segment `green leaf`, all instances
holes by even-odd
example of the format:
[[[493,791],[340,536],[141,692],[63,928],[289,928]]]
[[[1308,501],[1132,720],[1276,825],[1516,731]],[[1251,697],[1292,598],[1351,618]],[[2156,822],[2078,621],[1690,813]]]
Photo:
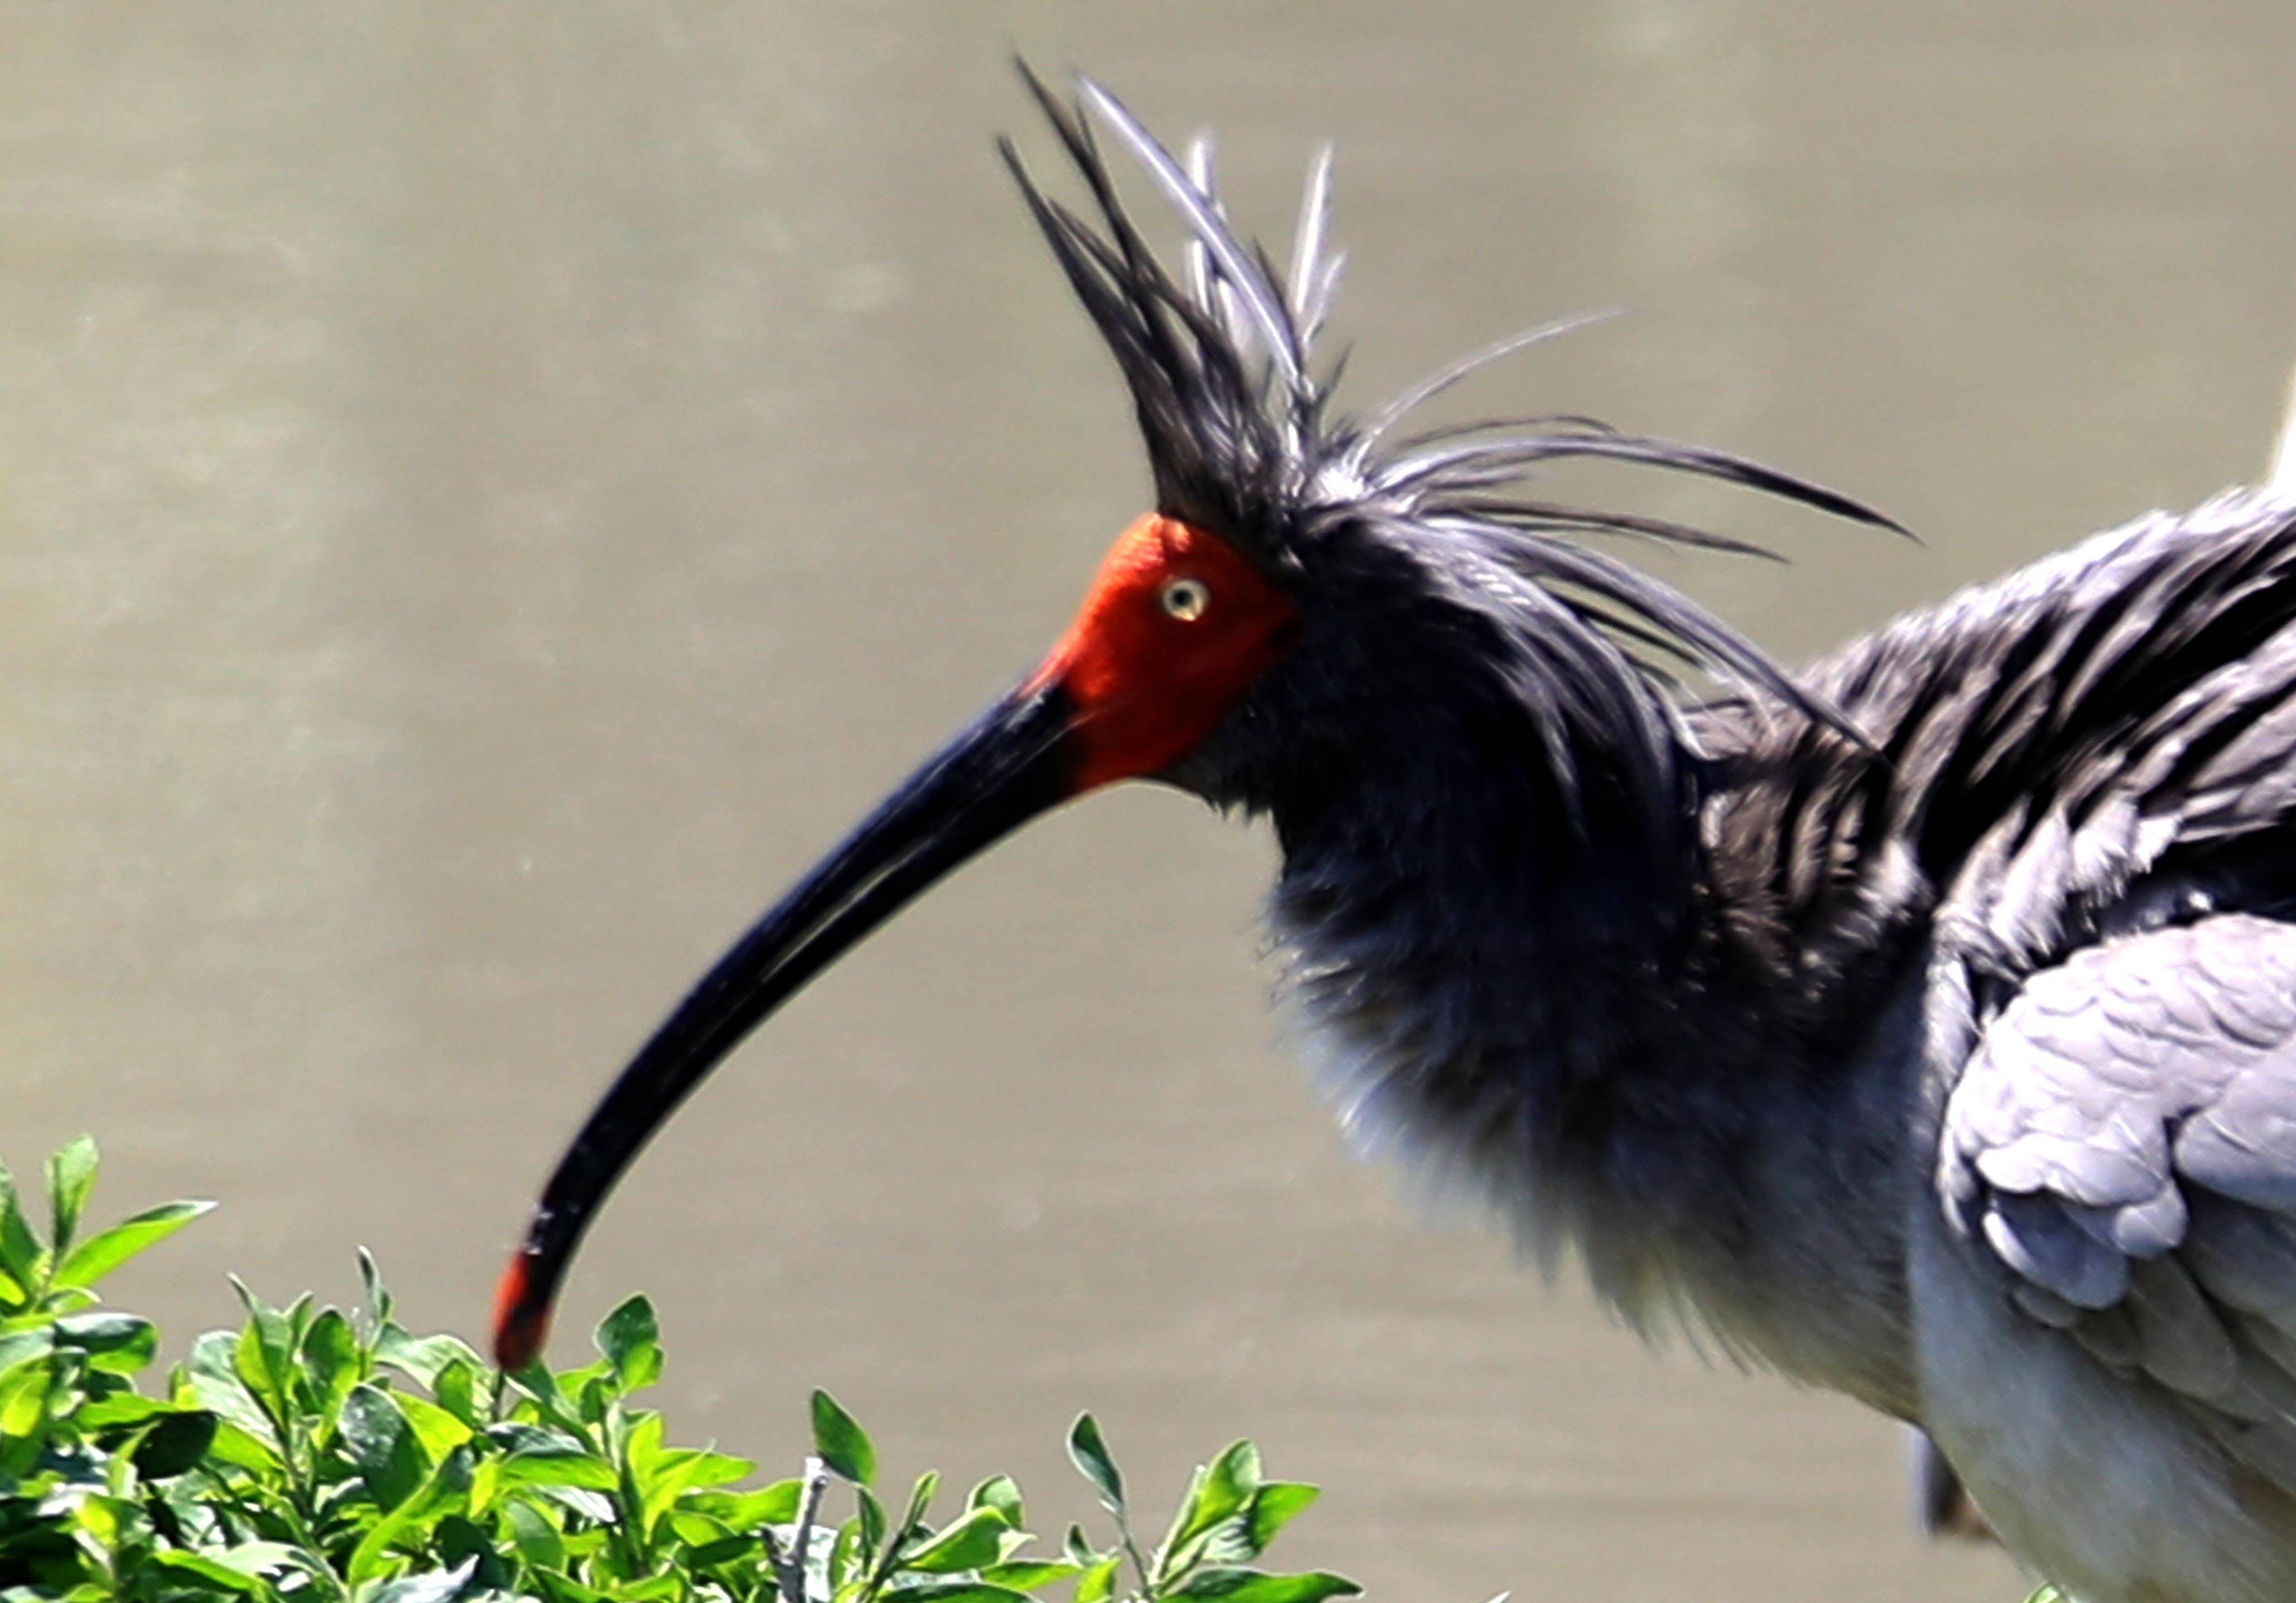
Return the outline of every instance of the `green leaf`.
[[[1219,1522],[1198,1538],[1185,1545],[1185,1563],[1169,1573],[1175,1575],[1199,1566],[1219,1567],[1245,1566],[1259,1557],[1259,1548],[1252,1542],[1244,1516],[1236,1516]]]
[[[649,1478],[657,1461],[669,1452],[662,1444],[665,1425],[659,1411],[639,1411],[623,1415],[619,1432],[609,1432],[609,1455],[617,1455],[630,1470],[633,1479],[643,1486]]]
[[[619,1490],[619,1476],[613,1465],[596,1455],[572,1436],[529,1424],[511,1422],[490,1427],[485,1437],[506,1453],[500,1462],[503,1483],[507,1485],[574,1487],[597,1491]]]
[[[272,1423],[237,1376],[235,1366],[237,1338],[233,1332],[219,1330],[204,1333],[194,1341],[187,1366],[193,1395],[201,1405],[214,1411],[231,1425],[273,1450],[278,1444]]]
[[[1030,1592],[1056,1583],[1072,1578],[1081,1574],[1085,1566],[1070,1560],[1021,1560],[983,1567],[979,1574],[980,1581],[1021,1591]]]
[[[1258,1447],[1249,1439],[1234,1442],[1216,1459],[1207,1470],[1202,1506],[1209,1524],[1243,1509],[1261,1484],[1261,1466]]]
[[[736,1537],[752,1543],[751,1557],[762,1557],[762,1549],[755,1545],[754,1536],[750,1533],[738,1532],[717,1517],[700,1513],[689,1507],[682,1507],[670,1514],[664,1527],[678,1541],[691,1546],[706,1546],[728,1537]]]
[[[594,1337],[596,1346],[611,1363],[624,1392],[635,1391],[654,1384],[661,1373],[663,1360],[660,1346],[658,1321],[651,1301],[643,1296],[632,1296],[610,1313],[598,1325]]]
[[[1321,1493],[1316,1485],[1301,1483],[1270,1482],[1262,1485],[1254,1499],[1245,1525],[1253,1552],[1266,1550],[1283,1525],[1314,1502]]]
[[[0,1165],[0,1267],[26,1296],[43,1287],[45,1253],[23,1211],[12,1173]]]
[[[999,1475],[983,1481],[973,1488],[968,1498],[968,1508],[995,1508],[1003,1515],[1009,1525],[1017,1530],[1025,1526],[1025,1517],[1022,1499],[1019,1486],[1010,1476]]]
[[[80,1499],[71,1509],[75,1522],[107,1551],[116,1551],[136,1526],[140,1510],[134,1501],[108,1495],[90,1495]]]
[[[791,1477],[750,1493],[696,1493],[684,1500],[682,1509],[708,1516],[737,1531],[753,1532],[762,1525],[786,1525],[793,1524],[800,1508],[803,1482]]]
[[[570,1514],[599,1528],[618,1524],[621,1517],[614,1500],[598,1490],[571,1485],[537,1484],[529,1489],[535,1498],[566,1510]],[[603,1543],[603,1536],[592,1533],[582,1537],[586,1552]]]
[[[411,1393],[391,1393],[391,1397],[407,1419],[429,1460],[435,1461],[472,1437],[472,1428],[448,1410]]]
[[[903,1583],[889,1586],[877,1595],[884,1603],[1031,1603],[1025,1592],[979,1581],[923,1581]]]
[[[392,1546],[408,1533],[449,1511],[456,1511],[467,1491],[471,1472],[470,1449],[458,1448],[439,1464],[422,1487],[379,1521],[360,1539],[345,1567],[345,1576],[355,1585],[375,1578],[387,1560]]]
[[[828,1468],[854,1484],[866,1485],[874,1479],[875,1456],[872,1442],[857,1421],[824,1390],[816,1389],[811,1395],[811,1415],[816,1451]]]
[[[477,1386],[478,1372],[472,1364],[458,1359],[441,1367],[431,1387],[437,1403],[472,1429],[482,1428],[489,1420],[489,1406],[480,1398]]]
[[[270,1591],[258,1576],[241,1571],[213,1558],[194,1552],[170,1549],[153,1550],[145,1560],[162,1568],[197,1578],[209,1587],[219,1588],[230,1594],[262,1598]]]
[[[685,1565],[692,1569],[712,1573],[720,1572],[729,1564],[740,1564],[754,1571],[758,1566],[758,1544],[753,1535],[744,1533],[733,1533],[712,1541],[702,1542],[688,1539],[688,1550],[684,1558]]]
[[[53,1323],[44,1322],[33,1329],[13,1331],[0,1337],[0,1375],[21,1364],[51,1356],[55,1345]]]
[[[480,1561],[474,1556],[450,1570],[437,1570],[397,1580],[369,1589],[361,1589],[355,1596],[355,1603],[449,1603],[460,1594]]]
[[[1113,1514],[1122,1518],[1126,1508],[1121,1478],[1092,1414],[1081,1413],[1073,1424],[1068,1440],[1068,1452],[1072,1462],[1097,1491],[1103,1505]]]
[[[753,1519],[756,1524],[789,1524],[794,1522],[802,1505],[805,1484],[800,1477],[788,1477],[770,1484],[754,1493],[745,1494],[757,1500]],[[729,1522],[738,1525],[749,1522],[729,1518]]]
[[[390,1515],[422,1486],[430,1468],[414,1432],[394,1396],[371,1383],[352,1387],[342,1405],[339,1427],[342,1447],[381,1513]]]
[[[216,1206],[209,1200],[170,1202],[135,1215],[80,1243],[63,1256],[52,1282],[56,1287],[92,1286],[123,1263],[170,1235]]]
[[[1074,1603],[1104,1603],[1115,1591],[1119,1558],[1112,1554],[1086,1567],[1079,1577],[1074,1597]]]
[[[0,1319],[0,1328],[20,1326],[29,1319],[52,1318],[94,1308],[102,1300],[96,1292],[84,1287],[52,1288],[37,1300],[34,1311]]]
[[[1192,1478],[1189,1490],[1160,1550],[1160,1579],[1169,1579],[1201,1556],[1202,1545],[1199,1541],[1220,1524],[1245,1511],[1259,1486],[1260,1467],[1258,1451],[1252,1443],[1243,1439],[1229,1445],[1210,1465],[1199,1468]]]
[[[83,1133],[50,1156],[47,1165],[47,1185],[52,1214],[51,1250],[61,1255],[70,1248],[98,1168],[98,1151],[93,1138]]]
[[[473,1520],[491,1515],[500,1499],[503,1489],[502,1459],[488,1456],[475,1456],[466,1508]]]
[[[755,1468],[747,1461],[697,1450],[673,1450],[659,1454],[649,1470],[641,1497],[638,1521],[639,1528],[652,1535],[662,1517],[692,1489],[742,1478]]]
[[[904,1553],[898,1560],[901,1568],[926,1574],[942,1574],[980,1569],[996,1563],[1001,1556],[1001,1539],[1013,1529],[1001,1511],[992,1507],[975,1508],[920,1545]]]
[[[497,1460],[502,1485],[545,1489],[567,1489],[591,1492],[619,1492],[620,1481],[611,1464],[581,1451],[560,1452],[543,1450],[520,1452]]]
[[[272,1420],[284,1422],[295,1415],[292,1394],[294,1334],[289,1315],[263,1304],[244,1284],[234,1279],[233,1282],[250,1314],[233,1348],[233,1371]]]
[[[938,1492],[939,1478],[938,1472],[928,1470],[920,1476],[914,1484],[910,1498],[895,1533],[897,1541],[906,1542],[911,1532],[919,1527]]]
[[[693,1452],[691,1459],[680,1470],[685,1484],[693,1487],[715,1487],[746,1478],[756,1473],[758,1464],[753,1460],[712,1452]]]
[[[1325,1599],[1356,1595],[1362,1590],[1357,1583],[1337,1575],[1320,1572],[1290,1574],[1275,1574],[1246,1568],[1207,1568],[1192,1576],[1166,1596],[1219,1603],[1322,1603]]]
[[[9,1439],[28,1440],[45,1426],[51,1377],[46,1367],[28,1365],[18,1368],[0,1377],[0,1443]]]
[[[127,1439],[135,1428],[147,1425],[162,1415],[176,1411],[168,1403],[127,1390],[86,1402],[74,1412],[75,1422],[81,1429],[96,1434],[103,1445],[112,1448]]]
[[[504,1510],[512,1541],[521,1559],[536,1568],[558,1569],[564,1565],[565,1543],[555,1525],[540,1510],[521,1501],[510,1502]]]
[[[378,1330],[391,1320],[393,1301],[383,1283],[379,1266],[371,1251],[363,1245],[357,1248],[357,1259],[362,1284],[373,1328]]]
[[[257,1540],[245,1542],[211,1552],[206,1555],[244,1574],[266,1575],[307,1570],[311,1559],[304,1550],[278,1542]]]
[[[131,1373],[148,1366],[156,1351],[158,1333],[152,1322],[136,1316],[109,1312],[72,1315],[55,1321],[52,1329],[56,1347],[84,1354],[92,1368],[117,1373]]]
[[[301,1368],[308,1385],[310,1407],[323,1427],[332,1423],[348,1392],[363,1379],[364,1354],[361,1345],[347,1317],[331,1306],[319,1313],[304,1333],[300,1345]]]
[[[575,1411],[580,1419],[592,1427],[603,1429],[619,1400],[619,1385],[611,1364],[603,1361],[579,1370],[567,1372],[563,1390],[575,1395]]]
[[[858,1518],[847,1520],[838,1527],[830,1544],[826,1572],[832,1597],[856,1579],[863,1558]]]
[[[463,1515],[450,1514],[440,1519],[431,1533],[427,1557],[434,1564],[469,1566],[470,1590],[474,1593],[491,1593],[499,1598],[511,1583],[515,1570],[507,1554],[498,1551],[491,1533]]]
[[[219,1422],[214,1440],[208,1450],[208,1458],[263,1477],[275,1475],[281,1467],[279,1457],[267,1435],[261,1437],[226,1419]]]
[[[606,1594],[582,1585],[559,1571],[537,1569],[532,1572],[533,1580],[548,1603],[614,1603]]]
[[[395,1324],[387,1324],[378,1332],[374,1347],[374,1362],[400,1370],[425,1387],[435,1390],[439,1377],[448,1365],[460,1361],[476,1370],[485,1367],[476,1352],[457,1337],[443,1333],[415,1338]]]
[[[205,1457],[215,1438],[220,1423],[216,1414],[205,1410],[170,1410],[143,1431],[130,1458],[138,1475],[148,1482],[168,1478],[191,1469]]]

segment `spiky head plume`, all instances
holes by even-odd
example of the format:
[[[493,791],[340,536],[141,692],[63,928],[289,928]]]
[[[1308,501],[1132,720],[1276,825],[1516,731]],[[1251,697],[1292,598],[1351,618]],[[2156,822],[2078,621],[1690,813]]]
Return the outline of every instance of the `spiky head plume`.
[[[1049,89],[1021,68],[1089,197],[1088,217],[1046,194],[1008,140],[999,143],[1040,229],[1130,388],[1162,512],[1226,539],[1295,598],[1309,637],[1174,777],[1212,799],[1272,812],[1290,849],[1297,820],[1344,792],[1408,807],[1399,775],[1380,798],[1345,775],[1396,755],[1417,762],[1421,721],[1446,713],[1473,727],[1474,760],[1519,767],[1519,791],[1584,845],[1596,828],[1613,866],[1636,884],[1592,889],[1592,900],[1620,905],[1639,896],[1669,922],[1688,887],[1695,784],[1677,675],[1686,667],[1859,742],[1857,732],[1740,634],[1670,587],[1575,536],[1620,536],[1767,556],[1758,546],[1679,522],[1546,499],[1530,480],[1546,464],[1589,457],[1706,477],[1873,525],[1898,526],[1841,494],[1738,456],[1564,414],[1401,432],[1414,409],[1494,359],[1605,316],[1563,317],[1496,343],[1444,367],[1375,412],[1351,417],[1332,405],[1341,366],[1317,348],[1343,260],[1329,244],[1330,152],[1312,164],[1287,267],[1234,230],[1221,200],[1207,139],[1176,157],[1104,89],[1079,75],[1071,98]],[[1157,253],[1128,211],[1100,146],[1103,130],[1135,159],[1177,213],[1185,238],[1177,269]],[[1447,782],[1422,765],[1422,789]]]
[[[1095,221],[1046,196],[1008,138],[998,145],[1056,258],[1119,364],[1135,400],[1161,511],[1221,534],[1278,576],[1316,568],[1318,543],[1341,526],[1374,527],[1398,539],[1422,533],[1552,590],[1565,616],[1619,642],[1645,668],[1661,668],[1647,653],[1688,662],[1824,716],[1757,648],[1671,590],[1635,569],[1561,536],[1620,535],[1748,554],[1769,554],[1742,541],[1669,520],[1558,503],[1529,494],[1528,478],[1542,464],[1571,458],[1602,458],[1713,478],[1892,529],[1892,520],[1829,489],[1728,453],[1618,430],[1593,419],[1565,415],[1427,430],[1391,444],[1395,429],[1420,405],[1493,360],[1611,315],[1597,312],[1545,323],[1455,361],[1364,419],[1336,413],[1331,405],[1341,362],[1322,363],[1318,344],[1344,260],[1329,243],[1330,151],[1311,166],[1287,268],[1233,228],[1214,177],[1210,141],[1200,138],[1177,157],[1095,81],[1078,76],[1073,100],[1056,95],[1023,63],[1019,67],[1088,192]],[[1095,124],[1109,128],[1171,203],[1187,235],[1180,270],[1167,266],[1132,219],[1100,148]]]

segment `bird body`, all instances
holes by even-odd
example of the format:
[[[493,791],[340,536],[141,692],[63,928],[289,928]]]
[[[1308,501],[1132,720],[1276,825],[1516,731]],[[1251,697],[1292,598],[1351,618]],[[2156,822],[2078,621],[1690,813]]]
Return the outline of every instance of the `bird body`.
[[[1545,1258],[1574,1250],[1604,1300],[1637,1328],[1681,1318],[1738,1356],[1851,1395],[1928,1430],[2013,1548],[2087,1599],[2286,1599],[2296,1586],[2296,925],[2289,924],[2296,757],[2296,505],[2246,493],[2111,533],[1840,649],[1801,675],[1869,736],[1874,752],[1740,699],[1696,708],[1684,722],[1705,880],[1669,946],[1579,945],[1535,912],[1492,912],[1477,928],[1535,932],[1509,960],[1460,941],[1459,894],[1388,899],[1385,921],[1365,929],[1327,900],[1285,918],[1293,877],[1333,879],[1289,849],[1276,898],[1296,994],[1356,1138],[1488,1203]],[[1398,883],[1436,871],[1390,837]]]
[[[1315,350],[1335,277],[1317,165],[1288,270],[1232,232],[1202,149],[1175,158],[1096,86],[1062,102],[1030,80],[1095,208],[1091,223],[1044,193],[1005,147],[1037,223],[1129,386],[1155,479],[1156,508],[1119,538],[1071,627],[1039,668],[922,768],[728,952],[633,1059],[562,1159],[500,1294],[496,1350],[512,1369],[538,1351],[557,1284],[596,1205],[660,1122],[780,1002],[917,893],[1029,816],[1106,782],[1151,777],[1271,823],[1283,855],[1270,908],[1289,1003],[1358,1145],[1395,1153],[1423,1183],[1484,1203],[1546,1262],[1575,1255],[1605,1302],[1641,1330],[1684,1323],[1745,1361],[1842,1392],[1926,1430],[2013,1549],[2091,1603],[2248,1603],[2296,1596],[2296,503],[2256,493],[2136,523],[1898,622],[1790,675],[1708,613],[1594,544],[1620,536],[1743,550],[1706,530],[1553,501],[1530,476],[1589,456],[1715,478],[1870,524],[1888,521],[1831,491],[1740,458],[1562,416],[1390,438],[1418,403],[1476,364],[1459,364],[1368,418],[1340,415]],[[1180,215],[1185,253],[1168,269],[1132,223],[1095,141],[1111,129]],[[1701,696],[1674,679],[1682,665],[1723,686]]]

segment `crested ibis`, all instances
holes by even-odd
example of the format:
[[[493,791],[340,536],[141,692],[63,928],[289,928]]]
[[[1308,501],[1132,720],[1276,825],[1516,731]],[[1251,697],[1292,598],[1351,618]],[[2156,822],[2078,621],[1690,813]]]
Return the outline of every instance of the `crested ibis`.
[[[1119,536],[1071,625],[1038,667],[895,791],[710,969],[615,1081],[552,1174],[498,1300],[495,1349],[506,1368],[536,1357],[561,1279],[596,1206],[659,1124],[779,1004],[916,895],[1032,816],[1105,784],[1150,779],[1272,824],[1283,859],[1269,905],[1287,999],[1330,1068],[1350,1134],[1485,1202],[1538,1254],[1576,1256],[1603,1302],[1639,1329],[1686,1321],[1727,1351],[1917,1425],[2013,1551],[2089,1603],[2286,1603],[2296,1576],[2296,499],[2247,491],[2104,533],[1789,671],[1710,613],[1611,553],[1611,537],[1742,550],[1699,527],[1553,498],[1534,475],[1585,458],[1705,477],[1873,525],[1890,521],[1837,492],[1739,456],[1558,414],[1492,425],[1417,428],[1414,409],[1483,360],[1563,329],[1558,323],[1455,364],[1376,411],[1341,410],[1322,336],[1339,268],[1326,235],[1327,164],[1317,164],[1283,265],[1230,225],[1202,146],[1176,156],[1088,79],[1063,96],[1029,80],[1084,197],[1054,200],[1003,144],[1028,209],[1128,387],[1152,472],[1155,506]],[[1181,250],[1153,249],[1119,192],[1105,150],[1121,151],[1177,215]]]

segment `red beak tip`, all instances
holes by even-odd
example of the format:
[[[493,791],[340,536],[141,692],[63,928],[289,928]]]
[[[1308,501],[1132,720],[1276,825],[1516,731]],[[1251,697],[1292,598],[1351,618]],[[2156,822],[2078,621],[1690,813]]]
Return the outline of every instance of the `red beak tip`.
[[[506,1373],[522,1369],[538,1358],[548,1335],[551,1310],[547,1303],[532,1298],[528,1257],[522,1253],[512,1260],[499,1283],[495,1302],[493,1347],[496,1366]]]

